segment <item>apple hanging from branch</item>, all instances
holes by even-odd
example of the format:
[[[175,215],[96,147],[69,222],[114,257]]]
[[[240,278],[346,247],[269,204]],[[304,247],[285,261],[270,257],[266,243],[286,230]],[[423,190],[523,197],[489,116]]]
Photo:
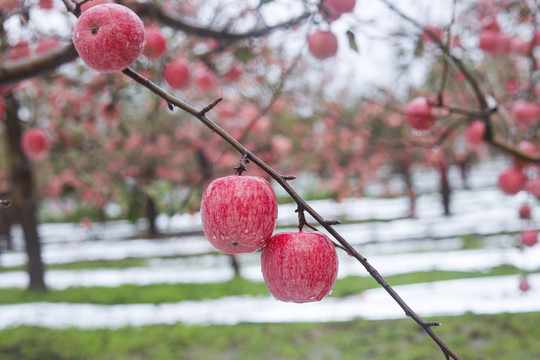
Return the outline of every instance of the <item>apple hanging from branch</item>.
[[[264,248],[261,257],[261,267],[264,280],[269,290],[276,299],[287,302],[301,303],[319,301],[331,292],[337,278],[339,263],[334,244],[330,240],[325,234],[318,232],[287,232],[275,234]]]
[[[210,242],[216,249],[229,254],[254,252],[262,248],[271,236],[275,226],[278,212],[276,196],[270,184],[262,178],[252,176],[234,175],[216,179],[210,183],[202,197],[200,214],[204,233]]]
[[[144,51],[146,38],[144,25],[141,20],[132,10],[125,6],[117,4],[101,4],[84,11],[76,22],[73,33],[73,42],[76,49],[81,58],[88,66],[97,71],[105,73],[119,72],[129,67]]]

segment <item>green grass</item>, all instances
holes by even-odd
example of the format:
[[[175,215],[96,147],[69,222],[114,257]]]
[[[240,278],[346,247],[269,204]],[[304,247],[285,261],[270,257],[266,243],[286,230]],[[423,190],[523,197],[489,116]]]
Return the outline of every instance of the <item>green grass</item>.
[[[112,269],[118,269],[132,267],[142,267],[147,265],[149,258],[124,258],[126,259],[110,260],[106,260],[84,261],[61,264],[51,264],[46,266],[46,270],[71,270],[94,269],[101,269],[105,268]],[[15,266],[13,267],[0,267],[0,273],[12,271],[24,271],[26,270],[25,266]]]
[[[11,288],[0,289],[0,304],[39,302],[61,302],[105,304],[156,303],[175,302],[189,300],[215,299],[224,296],[247,295],[268,295],[269,293],[264,283],[235,278],[229,281],[220,283],[192,284],[156,284],[140,286],[127,284],[117,287],[74,287],[61,290],[50,290],[46,292],[37,292]],[[393,286],[407,284],[446,280],[477,277],[519,274],[520,270],[512,266],[503,265],[484,272],[431,271],[427,272],[418,272],[392,276],[387,277],[387,281]],[[340,297],[357,294],[368,289],[380,287],[371,277],[351,276],[338,280],[334,287],[332,297]]]
[[[384,359],[395,360],[430,360],[445,359],[439,349],[417,325],[409,319],[400,320],[368,321],[360,320],[340,323],[286,324],[241,324],[229,326],[215,326],[159,325],[136,328],[130,327],[113,330],[105,329],[91,330],[69,329],[58,330],[23,326],[0,331],[0,359],[5,360],[132,360],[254,360],[304,360],[347,359],[378,360]],[[540,358],[540,313],[521,314],[471,315],[437,318],[442,324],[435,332],[459,355],[466,360],[535,360]]]

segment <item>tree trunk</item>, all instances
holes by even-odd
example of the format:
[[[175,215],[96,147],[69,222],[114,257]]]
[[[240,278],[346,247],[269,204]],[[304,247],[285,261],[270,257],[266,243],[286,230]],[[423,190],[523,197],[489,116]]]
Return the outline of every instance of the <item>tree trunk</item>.
[[[416,197],[417,199],[416,193],[414,190],[411,173],[410,174],[410,169],[407,167],[403,167],[402,170],[402,174],[404,181],[406,185],[407,192],[407,196],[409,200],[409,216],[412,218],[416,218]]]
[[[240,270],[240,266],[237,259],[237,255],[235,254],[230,254],[231,265],[234,271],[234,277],[236,278],[240,278],[241,276]]]
[[[0,208],[0,243],[5,249],[12,250],[13,248],[13,244],[11,234],[11,229],[13,222],[13,209],[10,207],[6,207],[4,208]],[[8,199],[12,196],[4,196],[5,199]]]
[[[5,133],[6,141],[6,147],[10,164],[11,197],[13,214],[15,218],[20,224],[22,228],[26,247],[26,251],[28,259],[27,264],[27,269],[29,276],[29,288],[35,290],[46,290],[44,278],[44,268],[41,255],[41,247],[37,229],[38,225],[36,216],[37,206],[32,169],[29,161],[23,153],[20,140],[22,132],[21,122],[18,116],[18,104],[12,93],[5,97],[7,114],[5,121],[6,129]]]
[[[444,164],[439,167],[440,180],[440,184],[441,188],[440,189],[442,202],[445,216],[450,216],[450,201],[451,189],[448,180],[447,172],[448,168]]]
[[[148,224],[148,235],[151,237],[156,236],[158,233],[156,221],[157,217],[157,209],[156,204],[153,198],[147,194],[145,194],[145,213]]]
[[[458,164],[460,170],[460,174],[462,179],[463,184],[463,188],[467,190],[470,190],[469,177],[468,178],[469,165],[467,160],[464,160]]]

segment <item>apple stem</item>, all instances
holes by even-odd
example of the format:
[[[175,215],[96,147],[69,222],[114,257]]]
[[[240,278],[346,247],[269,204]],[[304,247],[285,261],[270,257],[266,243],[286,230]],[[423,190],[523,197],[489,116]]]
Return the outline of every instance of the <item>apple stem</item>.
[[[248,153],[244,153],[241,158],[239,166],[235,167],[234,169],[237,175],[241,176],[243,172],[247,171],[246,164],[249,163],[248,157]],[[200,115],[203,116],[205,115]]]
[[[304,211],[305,211],[303,204],[299,203],[297,203],[298,207],[294,212],[298,213],[299,225],[298,224],[299,231],[302,231],[304,226],[308,227],[314,231],[318,231],[318,229],[308,223],[305,217]]]

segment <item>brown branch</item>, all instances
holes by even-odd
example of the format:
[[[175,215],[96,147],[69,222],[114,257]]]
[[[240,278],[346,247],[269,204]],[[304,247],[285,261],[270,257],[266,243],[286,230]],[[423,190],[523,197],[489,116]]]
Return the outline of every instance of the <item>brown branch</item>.
[[[35,56],[25,59],[17,61],[7,62],[0,64],[0,85],[7,85],[36,76],[38,76],[53,71],[61,65],[65,63],[70,62],[77,58],[78,54],[72,44],[70,44],[59,48],[39,56]]]
[[[219,39],[232,42],[257,37],[265,36],[278,29],[286,29],[299,24],[311,16],[311,13],[306,12],[296,17],[281,23],[271,26],[261,26],[242,32],[230,32],[225,29],[213,29],[192,24],[178,16],[172,14],[165,11],[159,6],[151,2],[146,2],[142,3],[136,2],[130,3],[130,8],[141,17],[151,17],[155,19],[159,22],[172,28],[186,33],[191,35],[209,38]]]
[[[449,47],[445,44],[430,30],[425,28],[417,21],[406,15],[388,0],[380,0],[391,10],[405,20],[423,31],[437,44],[444,55],[448,57],[451,61],[464,75],[467,82],[475,94],[480,108],[479,114],[485,113],[480,117],[486,125],[486,131],[485,140],[496,148],[529,162],[540,163],[540,157],[532,154],[527,154],[517,147],[512,145],[507,141],[493,133],[493,129],[491,115],[498,110],[497,104],[491,105],[481,87],[467,67],[461,60],[452,54]],[[451,109],[457,113],[466,114],[465,110]],[[472,115],[472,112],[467,115]]]

